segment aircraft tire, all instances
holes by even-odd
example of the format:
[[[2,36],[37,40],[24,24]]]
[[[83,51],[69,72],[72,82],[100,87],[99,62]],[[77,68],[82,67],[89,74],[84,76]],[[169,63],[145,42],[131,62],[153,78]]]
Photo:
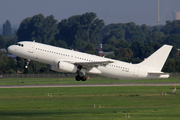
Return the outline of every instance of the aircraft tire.
[[[82,76],[81,79],[82,81],[86,81],[86,77],[84,76]]]
[[[75,77],[76,81],[80,81],[81,79],[82,78],[78,75]]]

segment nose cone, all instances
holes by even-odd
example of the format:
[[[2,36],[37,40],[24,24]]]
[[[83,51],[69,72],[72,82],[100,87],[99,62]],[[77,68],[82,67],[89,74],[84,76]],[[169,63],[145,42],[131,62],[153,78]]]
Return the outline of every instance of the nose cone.
[[[10,45],[7,49],[9,53],[11,53],[10,50],[11,50],[11,46]]]
[[[8,52],[13,54],[15,52],[12,52],[17,50],[15,49],[14,45],[12,45],[7,48]]]

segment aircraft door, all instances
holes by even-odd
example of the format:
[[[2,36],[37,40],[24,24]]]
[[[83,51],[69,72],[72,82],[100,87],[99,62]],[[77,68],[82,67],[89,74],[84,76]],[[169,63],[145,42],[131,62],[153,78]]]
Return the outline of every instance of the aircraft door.
[[[34,51],[34,42],[32,43],[30,43],[28,52],[31,53],[35,52]]]
[[[134,74],[133,75],[137,77],[138,77],[139,73],[139,67],[135,66],[134,69]]]

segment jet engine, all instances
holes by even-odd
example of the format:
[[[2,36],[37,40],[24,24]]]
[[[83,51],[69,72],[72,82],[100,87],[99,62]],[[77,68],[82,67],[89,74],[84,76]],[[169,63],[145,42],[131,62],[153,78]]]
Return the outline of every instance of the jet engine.
[[[59,61],[57,62],[59,63],[51,65],[50,68],[52,70],[60,72],[67,72],[76,73],[77,69],[77,68],[78,67],[73,64],[65,62]]]

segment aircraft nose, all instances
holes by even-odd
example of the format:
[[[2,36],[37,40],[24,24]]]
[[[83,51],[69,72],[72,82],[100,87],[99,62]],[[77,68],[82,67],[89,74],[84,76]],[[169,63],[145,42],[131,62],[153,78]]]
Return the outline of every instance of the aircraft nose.
[[[9,53],[14,53],[12,52],[17,50],[12,46],[14,45],[12,45],[7,48],[7,49]]]
[[[11,52],[11,47],[10,45],[7,49],[9,53],[11,53],[10,50]]]

